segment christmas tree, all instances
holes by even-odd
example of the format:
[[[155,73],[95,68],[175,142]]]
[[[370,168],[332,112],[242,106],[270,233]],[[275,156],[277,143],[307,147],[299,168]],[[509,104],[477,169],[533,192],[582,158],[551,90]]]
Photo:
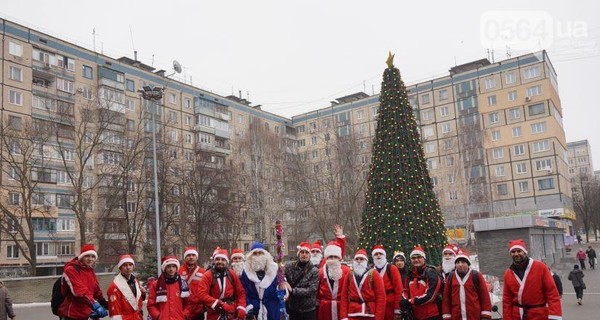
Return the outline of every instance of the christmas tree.
[[[419,244],[426,252],[428,264],[439,264],[441,260],[442,250],[447,241],[443,218],[433,187],[426,164],[415,117],[407,96],[406,87],[401,79],[399,70],[392,64],[394,56],[390,53],[387,62],[388,68],[384,70],[380,101],[380,108],[376,132],[372,148],[372,156],[365,209],[362,216],[360,242],[362,248],[370,249],[374,244],[383,244],[389,256],[396,250],[402,250],[408,256],[414,247]]]

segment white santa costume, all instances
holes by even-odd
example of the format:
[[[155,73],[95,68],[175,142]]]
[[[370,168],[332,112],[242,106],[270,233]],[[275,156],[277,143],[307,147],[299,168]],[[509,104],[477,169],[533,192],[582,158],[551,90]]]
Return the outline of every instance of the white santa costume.
[[[111,283],[107,291],[108,301],[108,310],[110,315],[110,319],[115,320],[142,320],[143,316],[141,311],[143,303],[143,295],[139,281],[132,275],[133,285],[136,290],[135,295],[127,280],[120,272]],[[130,255],[120,255],[117,267],[118,269],[125,263],[131,263],[135,265],[134,258]]]

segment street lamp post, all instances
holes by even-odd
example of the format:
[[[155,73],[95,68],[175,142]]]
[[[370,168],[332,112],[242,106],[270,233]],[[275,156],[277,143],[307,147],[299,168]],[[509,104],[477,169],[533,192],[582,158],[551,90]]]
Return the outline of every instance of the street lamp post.
[[[157,275],[160,276],[161,272],[161,250],[160,227],[159,201],[158,192],[157,166],[156,143],[156,128],[155,115],[158,109],[157,102],[161,102],[163,95],[163,87],[156,87],[144,86],[142,90],[138,90],[141,94],[144,100],[152,102],[154,106],[152,113],[153,137],[153,160],[154,182],[154,198],[155,210],[156,246],[157,268]]]

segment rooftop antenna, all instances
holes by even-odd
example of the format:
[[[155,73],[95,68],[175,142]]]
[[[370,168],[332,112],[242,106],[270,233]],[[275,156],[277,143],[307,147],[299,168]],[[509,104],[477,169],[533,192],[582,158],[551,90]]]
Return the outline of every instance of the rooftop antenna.
[[[506,53],[507,59],[510,59],[511,57],[510,45],[506,45]]]
[[[363,80],[363,92],[366,92],[366,82],[367,81]]]
[[[153,68],[154,64],[154,56],[156,55],[152,54],[152,58],[151,65]]]
[[[494,52],[493,48],[491,52],[492,61],[490,62],[495,63]]]
[[[132,48],[136,56],[135,60],[137,61],[137,50],[136,52],[134,42],[132,28],[131,23],[129,26],[130,32],[130,36],[132,44]]]
[[[93,29],[93,51],[96,52],[96,35],[95,26]]]

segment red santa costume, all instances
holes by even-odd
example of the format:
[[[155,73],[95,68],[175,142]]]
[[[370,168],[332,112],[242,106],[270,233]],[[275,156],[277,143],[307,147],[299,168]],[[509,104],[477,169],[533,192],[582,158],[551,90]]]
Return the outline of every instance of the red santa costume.
[[[344,259],[346,252],[346,239],[345,235],[336,235],[336,237],[335,241],[337,241],[341,247],[342,252],[341,254],[341,258]],[[322,247],[320,241],[316,241],[312,246],[311,249],[311,253],[315,250],[321,250]],[[319,269],[323,267],[325,264],[325,259],[321,259],[320,263],[319,264]]]
[[[386,253],[382,245],[374,245],[372,252],[372,256],[375,263],[375,271],[383,278],[386,295],[386,301],[385,320],[395,320],[395,312],[400,314],[400,302],[403,292],[403,285],[399,270],[386,262]],[[381,253],[383,256],[380,262],[376,261],[375,256],[376,253]]]
[[[368,319],[383,320],[385,315],[385,310],[386,300],[384,284],[382,279],[374,273],[374,270],[367,270],[361,276],[357,275],[356,270],[347,273],[343,282],[340,305],[340,319],[344,320],[349,319],[357,319],[364,320]],[[363,249],[359,249],[354,257],[361,257],[367,259],[366,251]]]
[[[465,275],[461,277],[456,270],[450,273],[444,288],[443,301],[442,305],[443,311],[443,319],[459,320],[476,319],[491,319],[491,304],[485,280],[480,272],[475,272],[469,267]],[[459,250],[456,256],[455,261],[465,260],[469,266],[472,264],[466,251]],[[475,285],[474,277],[478,277],[478,286]]]
[[[317,299],[319,307],[317,318],[320,320],[339,320],[340,309],[341,289],[344,285],[342,283],[348,279],[347,275],[350,271],[348,267],[344,265],[341,265],[342,247],[339,241],[331,241],[325,249],[324,255],[325,261],[331,256],[338,257],[338,260],[329,264],[326,261],[324,266],[319,269],[319,285],[317,293]],[[339,269],[334,270],[330,269],[330,265],[340,263]]]
[[[182,279],[187,282],[191,295],[198,291],[205,269],[199,266],[197,262],[193,265],[188,265],[185,260],[188,255],[194,255],[198,258],[198,252],[195,247],[191,246],[185,247],[183,255],[184,261],[179,270],[179,274]],[[190,299],[186,299],[185,304],[186,310],[197,310],[197,313],[193,313],[189,315],[190,319],[195,319],[197,318],[202,319],[203,313],[203,306],[199,305],[189,306],[193,303]]]
[[[154,319],[185,320],[187,315],[184,315],[184,299],[188,298],[190,294],[189,289],[186,282],[176,273],[174,277],[167,277],[165,270],[168,265],[174,265],[179,269],[180,265],[178,259],[174,256],[166,256],[161,259],[162,274],[150,286],[147,307],[149,315]]]
[[[232,270],[234,270],[238,277],[242,274],[244,268],[245,262],[245,258],[244,251],[236,248],[232,250],[231,259],[232,261],[230,265]],[[237,262],[234,262],[234,258],[241,258],[241,261]]]
[[[143,318],[142,310],[143,300],[143,295],[139,281],[132,276],[129,282],[120,272],[111,283],[107,291],[109,315],[111,320],[142,320]],[[118,269],[125,263],[131,263],[135,265],[134,258],[130,255],[120,255],[117,267]],[[135,286],[135,295],[134,293],[131,286]]]
[[[237,274],[225,266],[225,269],[221,275],[217,276],[218,271],[214,267],[205,273],[200,284],[198,292],[193,292],[190,298],[191,302],[196,305],[201,304],[208,306],[207,316],[207,320],[218,320],[222,310],[227,314],[229,319],[245,319],[246,298],[244,289]],[[227,250],[222,249],[212,258],[224,258],[229,263]]]
[[[504,275],[503,298],[503,319],[516,320],[527,319],[545,319],[562,320],[562,314],[560,297],[552,276],[551,272],[546,265],[525,255],[525,261],[520,265],[513,263],[506,271]],[[513,240],[509,242],[509,253],[518,248],[527,254],[526,246],[524,240]],[[522,277],[518,276],[522,273]]]
[[[413,268],[409,278],[408,301],[411,303],[415,320],[423,320],[440,316],[440,312],[436,303],[436,300],[441,284],[437,271],[429,267],[425,264],[419,267],[415,267],[413,263]],[[426,259],[426,254],[422,247],[416,246],[413,250],[410,255],[411,258],[420,256]]]

